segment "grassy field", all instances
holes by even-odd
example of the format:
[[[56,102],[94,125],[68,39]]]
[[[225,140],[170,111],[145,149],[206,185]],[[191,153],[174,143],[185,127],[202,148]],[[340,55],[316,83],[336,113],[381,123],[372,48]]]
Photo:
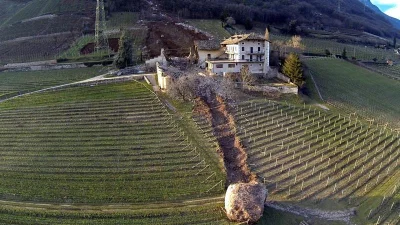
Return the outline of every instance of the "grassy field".
[[[221,25],[221,21],[217,20],[199,20],[193,19],[187,21],[189,24],[199,29],[209,33],[219,39],[222,40],[231,36]]]
[[[345,117],[339,114],[322,112],[314,108],[284,104],[271,101],[260,100],[241,103],[236,110],[236,118],[238,126],[239,135],[248,152],[248,162],[251,168],[265,184],[269,191],[269,200],[281,201],[296,205],[327,210],[340,210],[356,207],[357,214],[354,220],[359,224],[397,224],[399,220],[400,189],[397,182],[400,177],[399,159],[400,155],[400,140],[397,132],[370,124],[355,117]]]
[[[90,68],[84,68],[74,69],[60,70],[42,71],[20,72],[4,72],[0,73],[0,96],[8,94],[13,95],[19,92],[23,93],[58,85],[70,83],[87,79],[101,74],[101,68],[95,67]]]
[[[398,104],[400,100],[400,82],[362,68],[342,60],[328,59],[312,59],[304,61],[311,72],[325,101],[349,113],[355,112],[362,117],[371,119],[375,118],[379,122],[384,123],[388,122],[392,128],[400,128],[399,114],[400,116],[400,105]]]
[[[0,133],[1,176],[0,191],[1,200],[5,201],[0,210],[0,222],[11,224],[23,221],[36,221],[40,224],[58,223],[63,224],[150,224],[182,224],[199,223],[226,224],[221,208],[223,200],[225,177],[215,156],[215,148],[208,148],[204,137],[194,129],[188,135],[177,117],[169,114],[156,96],[145,85],[135,82],[71,88],[32,95],[0,103],[1,126]],[[76,203],[90,204],[76,211]],[[70,204],[72,208],[60,210],[65,206],[59,204]]]

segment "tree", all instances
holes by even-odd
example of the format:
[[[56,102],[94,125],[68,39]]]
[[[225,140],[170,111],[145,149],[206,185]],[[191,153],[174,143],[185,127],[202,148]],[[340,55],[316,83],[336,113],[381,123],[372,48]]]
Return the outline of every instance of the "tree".
[[[235,19],[232,17],[227,17],[226,20],[226,24],[229,26],[235,25],[236,23]]]
[[[290,53],[288,57],[286,59],[283,66],[282,71],[283,73],[291,79],[291,81],[300,87],[304,84],[304,80],[303,73],[302,65],[301,63],[298,55],[294,53]]]
[[[252,75],[248,65],[243,65],[240,70],[240,76],[241,82],[248,84],[252,84],[255,80],[254,76]]]
[[[330,56],[332,55],[330,51],[327,49],[325,49],[325,55],[329,57]]]
[[[253,27],[253,21],[249,18],[247,18],[244,23],[245,29],[247,30],[251,30]]]
[[[297,35],[295,35],[289,40],[288,40],[286,44],[291,47],[300,49],[304,49],[306,47],[301,43],[302,39],[301,36]]]
[[[341,55],[343,59],[347,59],[347,51],[345,47],[342,52],[342,55]]]
[[[119,46],[118,53],[115,58],[114,61],[114,66],[119,69],[122,69],[126,67],[134,65],[133,64],[133,53],[132,38],[128,37],[125,31],[123,31],[119,40]]]

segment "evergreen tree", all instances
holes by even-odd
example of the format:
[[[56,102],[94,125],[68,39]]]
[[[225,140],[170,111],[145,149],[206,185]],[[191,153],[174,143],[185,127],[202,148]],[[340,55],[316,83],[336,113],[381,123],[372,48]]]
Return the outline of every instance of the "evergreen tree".
[[[343,59],[347,59],[347,51],[345,47],[342,52],[342,55],[341,55]]]
[[[283,66],[282,71],[283,73],[291,79],[291,81],[300,87],[304,84],[304,80],[303,73],[302,65],[301,63],[298,55],[294,53],[290,53],[288,57],[286,59]]]
[[[122,32],[121,36],[119,40],[119,46],[118,53],[115,58],[114,60],[114,64],[116,68],[121,69],[133,65],[133,51],[132,40],[131,38],[127,36],[126,31]]]

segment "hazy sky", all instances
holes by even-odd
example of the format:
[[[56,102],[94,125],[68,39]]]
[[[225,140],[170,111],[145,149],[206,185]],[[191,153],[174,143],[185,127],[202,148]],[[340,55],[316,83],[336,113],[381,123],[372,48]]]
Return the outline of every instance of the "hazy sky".
[[[370,1],[381,9],[381,11],[382,11],[388,15],[393,17],[396,18],[400,19],[400,0],[372,0]]]

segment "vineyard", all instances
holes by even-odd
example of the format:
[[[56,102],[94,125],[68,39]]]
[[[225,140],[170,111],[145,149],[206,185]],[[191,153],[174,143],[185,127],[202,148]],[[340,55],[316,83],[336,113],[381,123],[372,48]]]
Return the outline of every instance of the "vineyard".
[[[82,68],[78,69],[59,70],[51,71],[43,71],[21,72],[4,72],[0,73],[0,99],[9,96],[15,95],[21,93],[29,92],[53,86],[75,82],[91,78],[95,76],[100,74],[99,68]]]
[[[8,25],[12,25],[19,22],[44,15],[51,14],[59,14],[57,15],[65,14],[78,13],[82,14],[91,15],[93,10],[92,10],[95,5],[95,3],[91,1],[85,0],[33,0],[28,3],[21,9],[17,11],[4,22],[1,26],[4,27]]]
[[[0,149],[2,181],[0,185],[1,198],[5,203],[0,210],[0,222],[10,224],[20,219],[29,221],[36,216],[35,212],[52,222],[56,220],[66,224],[75,218],[78,224],[88,222],[88,215],[103,224],[113,224],[116,220],[119,225],[138,220],[138,224],[153,222],[157,224],[176,224],[176,217],[185,216],[177,221],[183,224],[188,222],[199,223],[214,222],[218,224],[226,223],[222,214],[218,208],[222,202],[220,196],[224,193],[225,176],[214,162],[203,151],[205,147],[195,145],[200,140],[195,141],[181,129],[179,123],[164,107],[156,95],[140,82],[68,88],[64,90],[43,93],[4,102],[0,104],[1,142]],[[53,209],[62,206],[56,204],[115,204],[115,213],[102,213],[101,206],[87,206],[94,208],[80,213],[73,210],[64,212]],[[37,203],[52,203],[53,210],[43,211],[35,208]],[[28,210],[21,210],[26,202],[36,203]],[[166,206],[180,202],[176,211]],[[6,207],[8,201],[17,202],[15,206]],[[113,206],[103,206],[105,211],[113,210]],[[189,199],[199,199],[197,203],[190,203]],[[161,204],[156,207],[151,204]],[[194,205],[188,208],[184,205]]]
[[[400,98],[400,83],[389,78],[352,64],[343,60],[329,59],[310,59],[304,61],[309,71],[309,76],[313,76],[321,94],[325,101],[334,106],[348,113],[356,113],[368,120],[373,119],[377,122],[385,124],[390,123],[391,128],[400,128],[400,123],[399,119],[400,109],[398,102]]]
[[[394,66],[389,66],[388,64],[380,63],[364,63],[366,66],[367,67],[379,73],[390,77],[397,80],[400,80],[400,64],[392,65]]]
[[[400,220],[400,189],[398,181],[400,174],[399,162],[400,154],[400,145],[399,132],[372,123],[364,122],[354,116],[346,116],[323,112],[304,106],[295,106],[264,100],[266,101],[243,102],[236,108],[236,118],[238,125],[238,132],[242,141],[248,149],[248,163],[252,169],[266,185],[270,194],[269,199],[289,202],[305,206],[331,210],[356,207],[357,213],[355,221],[359,224],[398,224]]]
[[[25,40],[5,42],[0,42],[0,65],[5,64],[12,63],[16,63],[38,61],[51,60],[57,58],[55,57],[68,48],[75,38],[74,34],[63,33],[60,34],[43,37],[30,38]]]
[[[295,50],[301,53],[308,53],[321,55],[325,55],[327,50],[333,55],[342,55],[343,50],[346,49],[347,55],[348,58],[354,57],[359,60],[371,61],[375,58],[379,60],[395,59],[397,58],[392,49],[384,49],[376,48],[369,46],[341,43],[337,42],[334,40],[326,40],[314,38],[302,37],[302,42],[305,46],[305,50]],[[271,35],[271,41],[281,40],[286,42],[291,38],[287,36],[277,35]],[[286,51],[290,51],[287,48]]]

